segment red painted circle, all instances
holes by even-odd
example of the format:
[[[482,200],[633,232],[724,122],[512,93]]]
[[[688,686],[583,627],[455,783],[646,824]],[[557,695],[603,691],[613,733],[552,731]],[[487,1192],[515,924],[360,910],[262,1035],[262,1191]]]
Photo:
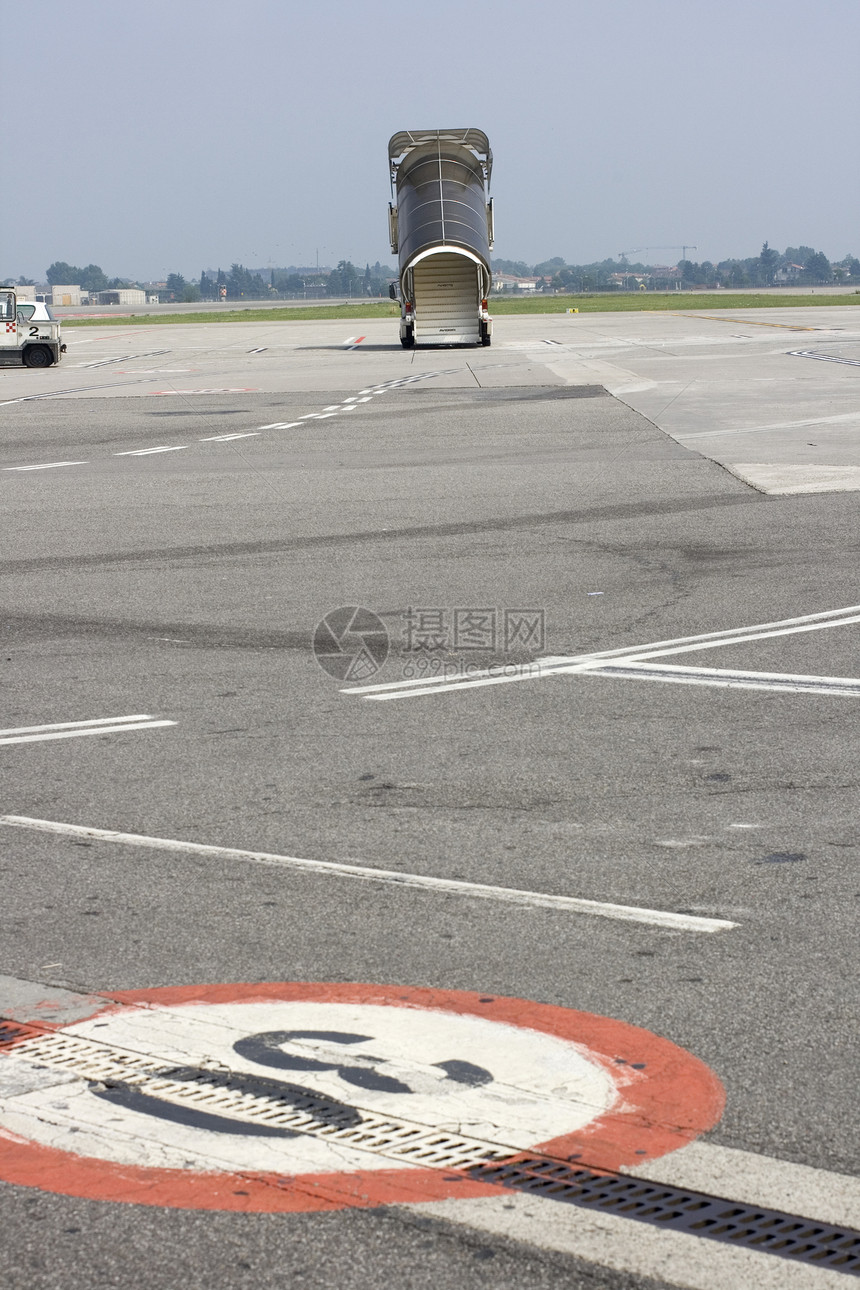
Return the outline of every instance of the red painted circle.
[[[558,1037],[576,1045],[590,1061],[608,1071],[620,1095],[615,1105],[579,1131],[535,1145],[533,1152],[607,1171],[643,1163],[687,1144],[718,1121],[725,1102],[723,1086],[710,1068],[688,1052],[649,1031],[605,1017],[520,999],[424,988],[358,984],[292,982],[174,987],[110,994],[113,1007],[99,1010],[103,1016],[126,1008],[260,1002],[278,1000],[380,1005],[471,1015]],[[210,1172],[128,1165],[77,1155],[20,1138],[0,1126],[0,1178],[8,1182],[72,1196],[181,1208],[266,1212],[318,1211],[492,1195],[497,1189],[450,1169],[386,1169],[291,1176],[263,1173]],[[34,1030],[23,1029],[19,1042],[34,1037]]]

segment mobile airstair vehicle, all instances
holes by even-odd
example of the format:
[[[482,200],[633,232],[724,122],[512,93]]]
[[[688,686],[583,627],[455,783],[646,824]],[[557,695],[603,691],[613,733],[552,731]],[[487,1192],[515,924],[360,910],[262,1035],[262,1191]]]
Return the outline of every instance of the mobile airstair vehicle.
[[[404,347],[459,344],[490,345],[493,325],[486,306],[492,283],[490,252],[493,246],[493,207],[489,192],[493,158],[486,134],[476,128],[446,130],[402,131],[392,136],[388,146],[392,199],[388,209],[392,252],[399,255],[400,340]],[[392,297],[399,297],[392,283]]]

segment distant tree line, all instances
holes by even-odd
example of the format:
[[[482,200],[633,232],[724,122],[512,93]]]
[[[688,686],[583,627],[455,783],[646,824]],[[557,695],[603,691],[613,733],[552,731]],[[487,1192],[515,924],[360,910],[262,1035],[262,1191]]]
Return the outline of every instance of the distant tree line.
[[[234,263],[226,274],[222,269],[202,271],[198,285],[202,299],[255,299],[300,297],[305,295],[325,297],[375,297],[388,295],[388,284],[396,275],[396,270],[380,264],[366,265],[363,271],[349,261],[341,260],[335,269],[319,271],[306,270],[302,272],[291,268],[270,268],[264,274]]]
[[[678,262],[672,281],[687,287],[748,287],[799,284],[806,285],[824,285],[832,283],[860,284],[860,261],[850,253],[840,261],[831,263],[823,253],[807,246],[787,247],[782,254],[765,242],[759,255],[742,259],[728,259],[715,264],[708,261],[697,263],[685,259]],[[662,266],[609,259],[588,264],[568,264],[559,256],[530,266],[521,261],[494,259],[492,265],[495,272],[518,277],[538,277],[549,290],[595,291],[614,289],[618,274],[622,273],[633,281],[638,274],[647,279],[651,289],[665,289],[669,278],[656,272]]]
[[[293,268],[268,268],[264,271],[251,269],[234,262],[228,271],[204,269],[198,279],[186,279],[181,273],[169,273],[160,294],[163,300],[190,302],[202,300],[243,300],[286,299],[304,296],[319,297],[388,297],[388,284],[397,277],[397,270],[378,262],[361,270],[349,261],[341,259],[335,269],[297,271]],[[48,285],[76,285],[91,293],[118,288],[152,286],[130,278],[109,278],[98,265],[77,266],[63,261],[54,261],[45,272]],[[10,277],[6,285],[36,286],[31,278],[20,277],[17,283]]]
[[[779,285],[860,285],[860,261],[851,254],[831,263],[824,253],[808,246],[789,246],[781,253],[764,241],[759,255],[741,259],[727,259],[719,262],[680,260],[669,276],[665,266],[609,258],[587,264],[569,264],[557,256],[532,265],[517,260],[493,259],[493,272],[519,277],[537,277],[537,290],[596,291],[616,289],[620,273],[635,287],[637,274],[649,289],[665,289],[670,283],[688,287],[759,287]],[[170,273],[161,294],[166,301],[289,299],[299,297],[387,297],[389,283],[398,277],[396,268],[378,262],[361,270],[348,260],[340,260],[334,270],[300,270],[291,267],[253,270],[234,262],[228,271],[204,269],[198,279],[187,279],[180,273]],[[89,292],[144,285],[130,278],[108,277],[97,263],[81,267],[57,260],[48,267],[46,274],[48,285],[78,285]],[[30,279],[19,278],[17,284],[10,278],[7,285],[35,285]]]
[[[46,272],[46,278],[49,285],[77,285],[89,292],[94,292],[136,285],[133,280],[124,278],[109,279],[99,265],[91,264],[83,268],[59,260],[51,264]]]

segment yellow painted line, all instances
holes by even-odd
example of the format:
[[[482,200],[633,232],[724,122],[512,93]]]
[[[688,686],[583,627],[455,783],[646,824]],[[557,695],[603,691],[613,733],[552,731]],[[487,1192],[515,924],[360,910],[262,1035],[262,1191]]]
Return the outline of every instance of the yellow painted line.
[[[711,321],[728,321],[736,323],[786,329],[794,331],[814,331],[818,328],[791,325],[772,322],[761,321],[728,317],[714,317],[710,315],[694,315],[677,313],[672,316],[695,318],[699,318]]]

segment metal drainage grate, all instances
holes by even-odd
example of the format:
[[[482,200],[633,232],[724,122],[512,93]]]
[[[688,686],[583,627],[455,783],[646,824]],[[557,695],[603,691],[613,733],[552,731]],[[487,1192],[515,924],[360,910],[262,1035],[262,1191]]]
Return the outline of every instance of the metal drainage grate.
[[[164,1061],[71,1035],[55,1033],[21,1041],[13,1049],[16,1057],[87,1080],[94,1096],[153,1117],[224,1132],[257,1134],[264,1128],[312,1136],[399,1161],[436,1168],[467,1169],[480,1164],[508,1159],[515,1153],[513,1148],[350,1106],[285,1081],[230,1070],[166,1065]]]
[[[514,1162],[473,1167],[468,1173],[473,1179],[607,1213],[860,1277],[860,1233],[850,1229],[834,1227],[776,1211],[731,1202],[688,1190],[665,1186],[619,1175],[606,1175],[541,1158],[528,1158]]]

